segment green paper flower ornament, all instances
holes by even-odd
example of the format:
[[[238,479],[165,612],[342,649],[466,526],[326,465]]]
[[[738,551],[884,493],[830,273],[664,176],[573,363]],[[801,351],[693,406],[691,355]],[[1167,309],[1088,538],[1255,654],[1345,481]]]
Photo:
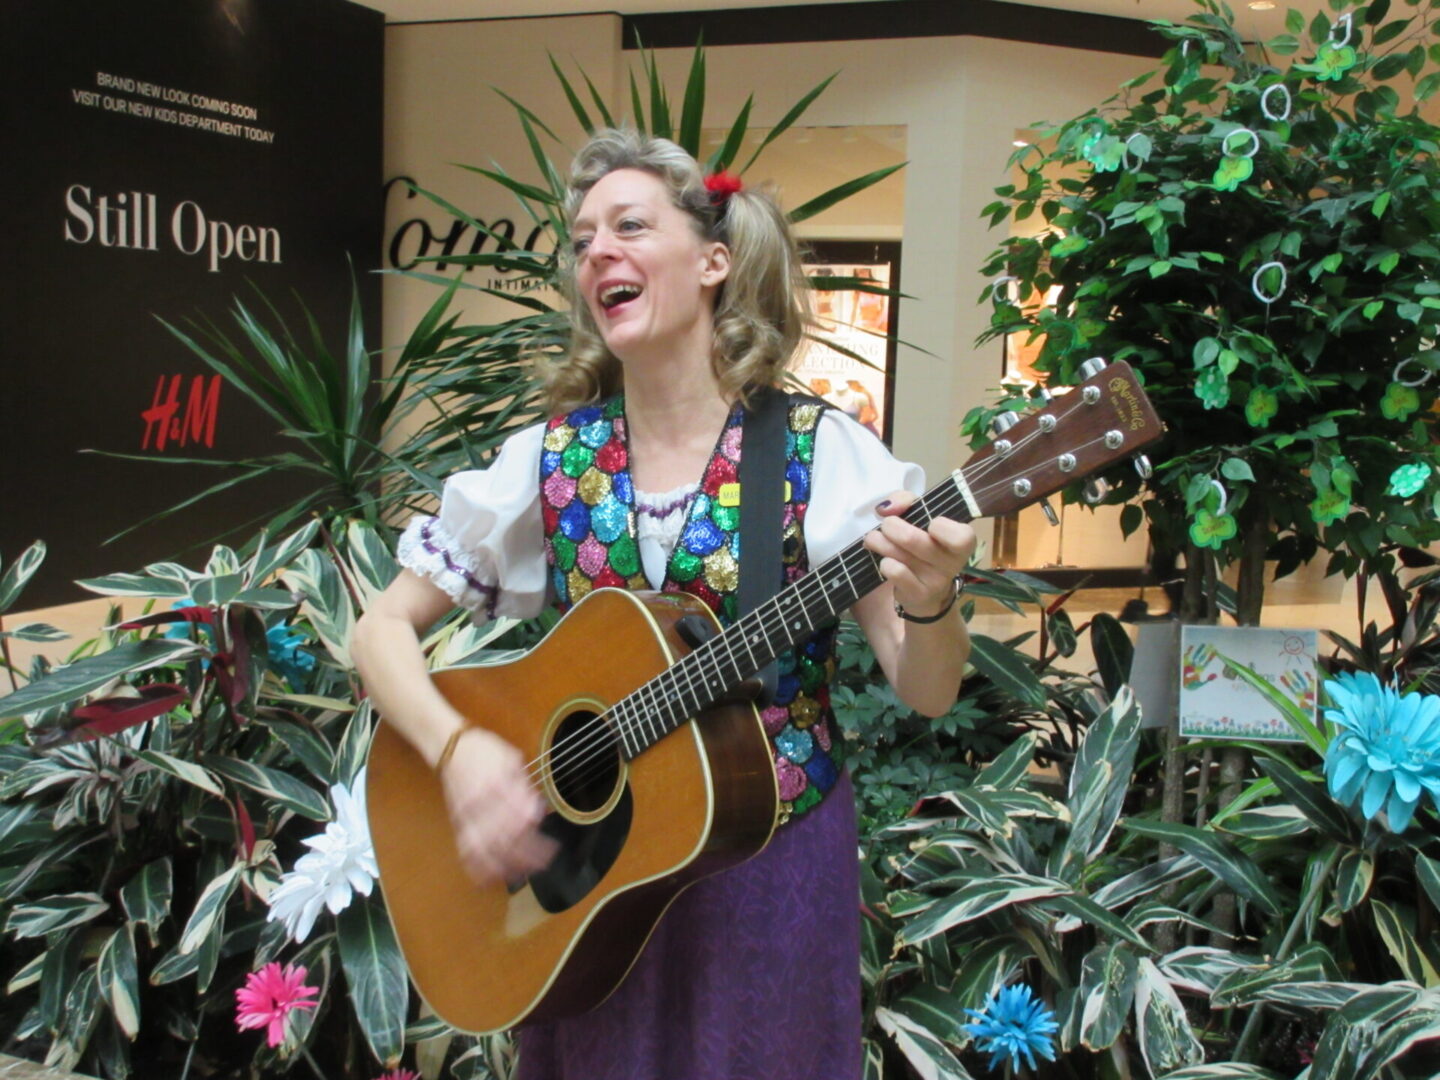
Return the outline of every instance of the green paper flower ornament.
[[[1207,409],[1216,409],[1225,407],[1230,401],[1230,389],[1228,377],[1222,369],[1217,366],[1208,368],[1197,377],[1194,392]]]
[[[1245,406],[1245,414],[1247,421],[1252,427],[1267,428],[1270,422],[1278,413],[1278,396],[1266,387],[1255,387],[1250,393]]]
[[[1318,80],[1339,81],[1359,60],[1355,49],[1349,45],[1337,46],[1331,42],[1327,42],[1320,47],[1314,65],[1306,65],[1306,69],[1312,71]]]
[[[1216,169],[1213,180],[1214,185],[1218,190],[1235,191],[1242,182],[1250,178],[1254,172],[1254,163],[1249,157],[1227,157],[1222,159]]]
[[[1393,381],[1388,387],[1380,403],[1381,412],[1389,420],[1403,420],[1420,408],[1419,395],[1415,388]]]
[[[1347,516],[1351,509],[1350,499],[1333,488],[1320,494],[1309,506],[1313,519],[1317,525],[1328,525]]]
[[[1197,547],[1207,547],[1218,551],[1226,541],[1236,536],[1238,531],[1236,519],[1230,513],[1215,514],[1208,509],[1202,508],[1197,512],[1196,517],[1189,530],[1190,537]]]
[[[1423,489],[1432,472],[1431,466],[1421,463],[1411,463],[1397,468],[1391,474],[1387,493],[1404,498],[1412,497]]]

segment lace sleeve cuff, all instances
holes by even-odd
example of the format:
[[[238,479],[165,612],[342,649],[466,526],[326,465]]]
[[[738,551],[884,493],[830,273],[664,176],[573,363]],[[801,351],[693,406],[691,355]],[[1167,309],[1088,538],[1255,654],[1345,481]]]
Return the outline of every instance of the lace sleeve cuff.
[[[437,518],[420,516],[411,521],[398,542],[397,559],[402,566],[427,579],[443,590],[457,605],[466,609],[478,620],[487,621],[495,617],[500,591],[497,585],[487,581],[475,558],[464,550],[448,533]]]

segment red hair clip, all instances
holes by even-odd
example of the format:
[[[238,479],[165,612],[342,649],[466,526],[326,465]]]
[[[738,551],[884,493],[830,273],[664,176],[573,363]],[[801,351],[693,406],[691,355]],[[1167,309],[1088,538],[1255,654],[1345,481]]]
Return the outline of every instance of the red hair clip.
[[[704,184],[708,192],[711,204],[718,207],[723,206],[727,203],[731,195],[743,189],[743,184],[740,176],[731,172],[725,170],[708,175],[704,179]]]

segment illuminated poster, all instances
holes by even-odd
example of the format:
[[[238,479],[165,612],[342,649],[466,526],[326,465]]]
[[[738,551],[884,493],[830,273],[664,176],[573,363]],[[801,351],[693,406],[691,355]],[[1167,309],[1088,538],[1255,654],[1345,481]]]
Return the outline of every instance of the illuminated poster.
[[[858,289],[831,289],[823,286],[823,279],[847,279],[871,283],[878,289],[895,290],[898,267],[898,245],[879,245],[897,250],[893,258],[870,258],[865,260],[808,262],[804,271],[818,285],[811,294],[817,323],[816,339],[807,342],[793,373],[810,392],[830,403],[887,442],[892,390],[894,311],[891,297]],[[847,244],[813,245],[823,256],[833,252],[843,255]],[[873,252],[877,244],[859,245]]]
[[[8,190],[1,213],[8,242],[0,293],[5,387],[0,406],[0,555],[8,561],[39,537],[51,554],[23,601],[35,607],[84,597],[69,581],[178,555],[186,562],[204,562],[203,545],[222,535],[237,540],[299,490],[295,482],[268,476],[102,548],[100,541],[211,485],[225,474],[202,462],[248,458],[294,448],[275,422],[219,378],[160,325],[206,319],[235,333],[228,313],[237,295],[255,310],[271,299],[295,330],[305,326],[297,295],[315,316],[334,352],[343,345],[353,272],[377,346],[379,293],[373,273],[380,243],[382,15],[345,0],[8,0],[0,9]],[[193,465],[163,465],[86,452],[195,460]]]

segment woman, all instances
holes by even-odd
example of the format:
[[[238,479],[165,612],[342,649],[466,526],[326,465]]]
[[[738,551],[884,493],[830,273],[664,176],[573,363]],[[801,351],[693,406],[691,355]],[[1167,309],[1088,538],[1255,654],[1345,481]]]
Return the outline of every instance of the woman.
[[[571,350],[547,379],[555,419],[512,436],[490,468],[450,479],[438,518],[414,521],[401,542],[402,573],[359,622],[352,647],[356,662],[380,711],[441,774],[460,856],[476,881],[516,880],[545,866],[553,849],[536,829],[546,810],[516,749],[463,719],[431,685],[416,636],[458,603],[478,612],[534,616],[546,602],[572,603],[596,584],[688,590],[723,614],[733,612],[733,539],[715,484],[732,475],[743,423],[739,405],[751,390],[777,382],[803,331],[805,286],[793,238],[776,203],[728,177],[704,179],[695,161],[669,141],[611,130],[597,134],[576,158],[567,212],[573,241]],[[592,1014],[522,1032],[520,1074],[528,1080],[721,1080],[765,1076],[783,1080],[849,1080],[860,1076],[857,880],[853,799],[827,709],[828,639],[821,635],[782,665],[781,690],[763,716],[775,744],[781,794],[789,820],[759,857],[693,886],[673,904],[623,986]],[[954,597],[975,538],[967,526],[940,518],[924,531],[898,517],[922,482],[917,468],[900,463],[856,424],[812,404],[790,409],[786,565],[792,579],[883,520],[864,542],[879,556],[886,583],[853,607],[889,680],[906,703],[931,716],[953,704],[969,645]]]

